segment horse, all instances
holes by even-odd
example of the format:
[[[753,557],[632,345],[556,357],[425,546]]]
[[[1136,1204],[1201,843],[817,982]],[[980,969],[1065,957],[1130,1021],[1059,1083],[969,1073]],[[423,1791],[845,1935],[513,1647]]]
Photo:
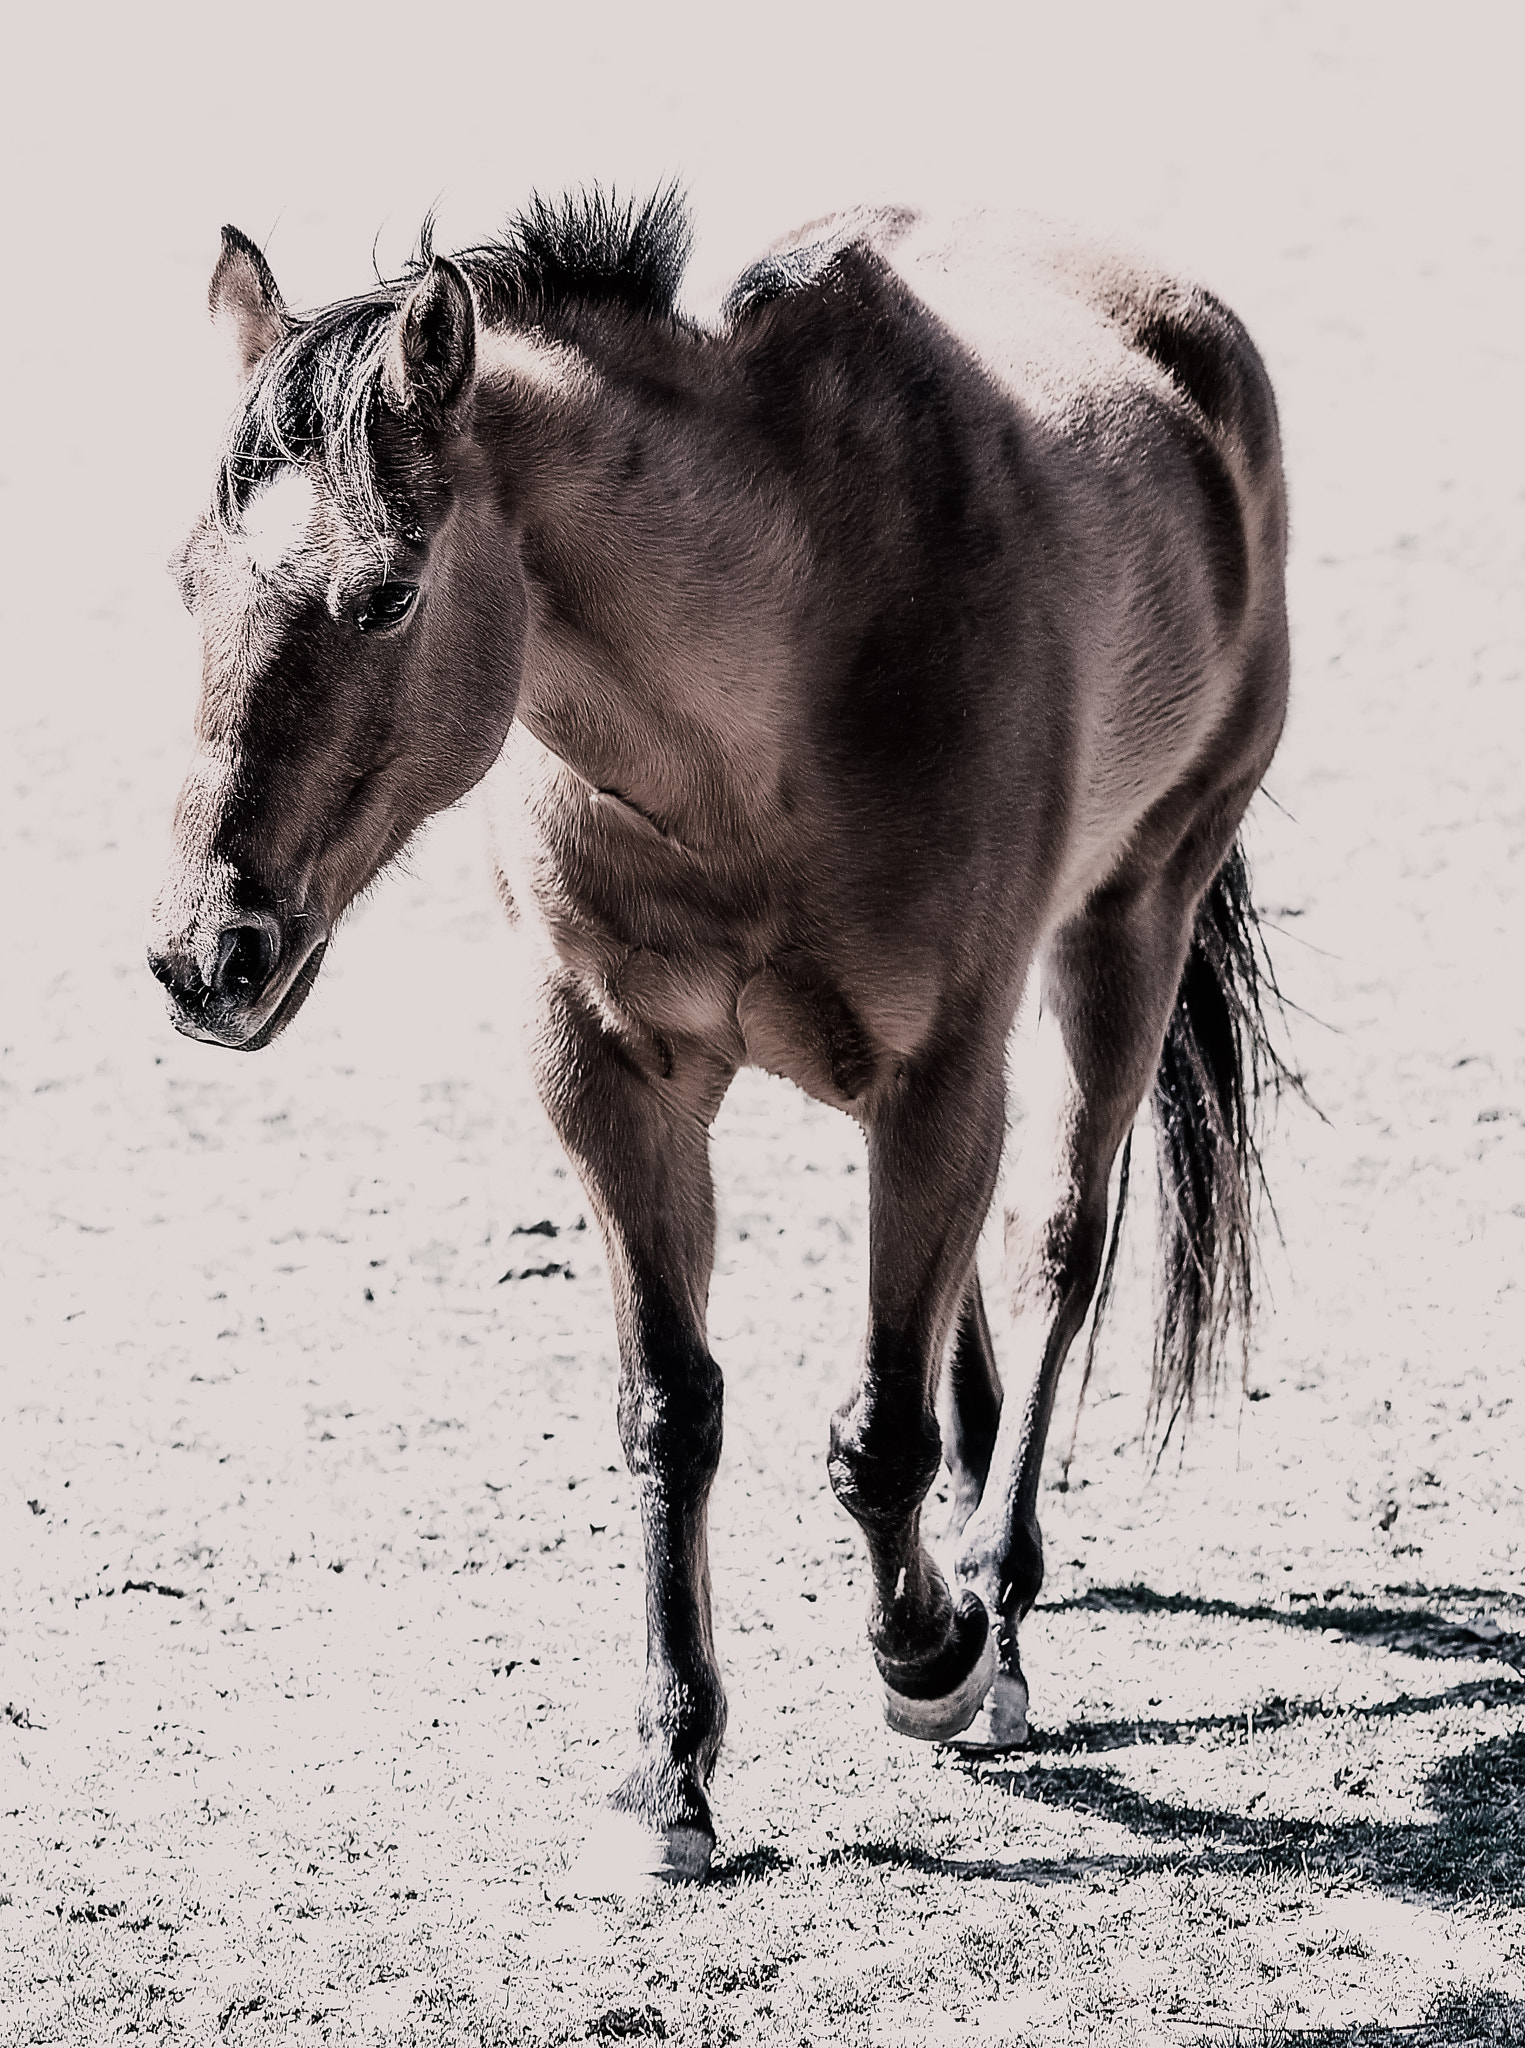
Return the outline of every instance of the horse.
[[[427,224],[401,276],[297,318],[255,244],[226,227],[208,297],[235,360],[239,392],[209,501],[172,566],[202,636],[202,693],[149,953],[179,1031],[226,1049],[267,1047],[307,999],[341,914],[426,819],[487,779],[503,908],[526,934],[535,1085],[603,1231],[619,1345],[618,1423],[643,1525],[648,1643],[634,1763],[594,1832],[603,1889],[705,1877],[716,1841],[707,1793],[727,1714],[712,1630],[705,1508],[722,1446],[722,1381],[705,1332],[715,1228],[708,1131],[739,1068],[763,1067],[860,1122],[870,1171],[869,1325],[855,1386],[830,1421],[828,1475],[872,1562],[866,1633],[891,1729],[993,1755],[1030,1739],[1018,1631],[1044,1580],[1038,1482],[1061,1367],[1109,1270],[1109,1178],[1148,1096],[1157,1135],[1162,1284],[1151,1401],[1166,1430],[1214,1371],[1249,1308],[1258,1102],[1273,1058],[1260,1000],[1266,965],[1238,832],[1282,732],[1288,688],[1285,495],[1274,394],[1246,329],[1215,296],[1111,246],[1037,221],[866,208],[817,221],[773,246],[703,321],[679,304],[691,230],[673,187],[638,205],[598,191],[530,203],[497,238],[444,257]],[[1006,1138],[1007,1041],[1027,989],[1036,999],[1035,1073],[1003,1227],[1012,1345],[1002,1388],[975,1261]],[[953,1487],[945,1576],[922,1539],[921,1508],[945,1458]]]

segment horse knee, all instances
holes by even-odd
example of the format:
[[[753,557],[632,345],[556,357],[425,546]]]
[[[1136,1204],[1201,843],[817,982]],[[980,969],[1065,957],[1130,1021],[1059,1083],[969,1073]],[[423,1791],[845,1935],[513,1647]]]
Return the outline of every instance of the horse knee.
[[[653,1480],[667,1495],[695,1499],[707,1494],[719,1465],[723,1431],[723,1382],[719,1368],[706,1349],[681,1360],[664,1359],[659,1367],[648,1365],[622,1374],[618,1404],[619,1434],[629,1470],[636,1478]]]
[[[833,1489],[842,1506],[864,1527],[901,1528],[915,1515],[937,1476],[942,1460],[941,1436],[934,1416],[924,1407],[918,1418],[907,1424],[898,1419],[890,1426],[861,1394],[832,1417],[828,1471]]]

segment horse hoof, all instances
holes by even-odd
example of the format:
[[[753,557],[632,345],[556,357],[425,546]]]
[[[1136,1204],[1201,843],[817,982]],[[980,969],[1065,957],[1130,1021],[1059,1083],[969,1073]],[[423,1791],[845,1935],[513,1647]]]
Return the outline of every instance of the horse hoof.
[[[607,1811],[596,1821],[562,1888],[561,1897],[603,1898],[633,1898],[655,1895],[665,1886],[702,1881],[707,1875],[714,1847],[713,1837],[701,1829],[679,1823],[662,1829],[627,1813]]]
[[[970,1726],[980,1711],[981,1705],[996,1676],[995,1644],[982,1605],[970,1594],[960,1606],[960,1618],[966,1627],[977,1618],[983,1629],[983,1639],[976,1661],[964,1679],[948,1692],[933,1698],[912,1697],[896,1689],[880,1674],[885,1721],[894,1732],[927,1742],[949,1741]]]
[[[1030,1734],[1027,1718],[1028,1692],[1022,1677],[998,1670],[988,1695],[966,1728],[954,1739],[953,1746],[966,1756],[995,1755],[1028,1747]]]

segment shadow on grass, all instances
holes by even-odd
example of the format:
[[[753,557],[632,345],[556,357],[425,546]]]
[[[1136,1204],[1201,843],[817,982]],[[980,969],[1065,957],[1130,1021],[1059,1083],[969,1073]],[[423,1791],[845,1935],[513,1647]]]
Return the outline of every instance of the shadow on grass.
[[[1076,1754],[1181,1742],[1216,1733],[1245,1733],[1246,1716],[1239,1713],[1188,1717],[1073,1722],[1058,1730],[1033,1729],[1028,1754]],[[1340,1710],[1350,1718],[1365,1721],[1400,1719],[1460,1706],[1507,1704],[1523,1697],[1514,1679],[1500,1677],[1465,1682],[1434,1693],[1415,1695],[1405,1693],[1393,1700]],[[1301,1721],[1325,1719],[1328,1710],[1320,1700],[1290,1700],[1277,1696],[1256,1703],[1253,1712],[1254,1727],[1262,1733]]]
[[[706,1887],[711,1890],[736,1885],[769,1877],[792,1868],[795,1860],[768,1846],[761,1845],[735,1856],[726,1857],[712,1865]]]
[[[1148,1843],[1191,1846],[1195,1860],[1359,1878],[1385,1888],[1400,1887],[1448,1900],[1488,1897],[1498,1903],[1525,1904],[1525,1732],[1516,1732],[1438,1761],[1426,1776],[1423,1796],[1434,1818],[1401,1824],[1357,1817],[1328,1822],[1258,1817],[1151,1799],[1104,1767],[1051,1765],[1033,1769],[981,1767],[981,1777],[1022,1798],[1116,1822]]]
[[[1150,1798],[1103,1765],[971,1765],[982,1781],[1023,1799],[1117,1823],[1139,1840],[1140,1848],[1100,1855],[1044,1856],[1011,1860],[946,1857],[888,1842],[848,1843],[821,1860],[828,1864],[898,1865],[932,1874],[1029,1881],[1060,1880],[1083,1870],[1129,1871],[1178,1865],[1185,1850],[1195,1869],[1353,1878],[1381,1888],[1400,1888],[1453,1903],[1478,1897],[1513,1906],[1525,1903],[1525,1731],[1440,1759],[1426,1777],[1424,1795],[1435,1818],[1402,1824],[1356,1818],[1329,1822],[1259,1817]]]
[[[1507,1632],[1494,1623],[1452,1621],[1428,1609],[1329,1604],[1332,1594],[1323,1602],[1303,1602],[1293,1607],[1247,1604],[1175,1593],[1164,1594],[1138,1583],[1125,1587],[1094,1587],[1076,1598],[1038,1603],[1045,1613],[1092,1612],[1182,1614],[1265,1622],[1322,1635],[1331,1632],[1416,1656],[1503,1662],[1525,1671],[1525,1634]],[[1432,1597],[1487,1602],[1495,1606],[1515,1606],[1519,1596],[1481,1589],[1441,1588]]]

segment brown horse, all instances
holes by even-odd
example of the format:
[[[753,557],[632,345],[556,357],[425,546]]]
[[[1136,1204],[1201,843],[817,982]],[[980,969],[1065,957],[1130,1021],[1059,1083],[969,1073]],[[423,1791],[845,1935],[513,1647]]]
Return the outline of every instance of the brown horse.
[[[1286,706],[1285,507],[1273,393],[1244,328],[1210,294],[1048,229],[878,211],[815,224],[745,273],[710,326],[676,309],[688,228],[671,191],[636,211],[595,197],[531,207],[499,241],[444,260],[424,242],[407,275],[301,320],[287,312],[260,251],[229,228],[210,291],[243,380],[212,500],[176,569],[204,639],[203,697],[150,956],[179,1030],[232,1049],[266,1046],[305,1000],[340,914],[424,819],[494,772],[504,906],[530,929],[537,968],[536,1081],[605,1233],[619,1334],[619,1425],[642,1508],[649,1649],[636,1766],[618,1790],[594,1888],[705,1873],[715,1841],[706,1794],[726,1715],[711,1627],[705,1512],[721,1444],[721,1380],[705,1335],[714,1228],[707,1132],[738,1068],[762,1065],[861,1121],[871,1168],[870,1319],[858,1385],[832,1420],[829,1475],[872,1560],[868,1634],[894,1729],[999,1750],[1027,1739],[1017,1631],[1043,1580],[1037,1487],[1058,1377],[1102,1272],[1111,1166],[1152,1090],[1164,1197],[1156,1411],[1173,1417],[1248,1304],[1253,1112],[1268,1053],[1257,998],[1257,935],[1235,834],[1276,747]],[[1005,1234],[1016,1386],[1004,1403],[974,1263],[1006,1132],[1005,1043],[1030,977],[1040,999],[1041,1099],[1032,1102]],[[945,1455],[955,1484],[952,1590],[922,1545],[919,1512]]]

